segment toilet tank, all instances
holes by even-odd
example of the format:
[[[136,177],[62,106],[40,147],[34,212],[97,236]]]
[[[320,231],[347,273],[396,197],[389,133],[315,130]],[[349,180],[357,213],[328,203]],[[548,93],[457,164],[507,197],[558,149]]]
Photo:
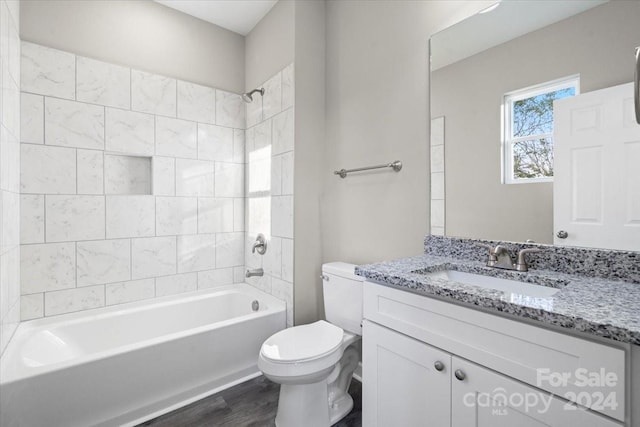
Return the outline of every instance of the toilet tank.
[[[354,333],[358,335],[362,335],[362,327],[361,325],[363,313],[362,306],[363,301],[362,292],[363,287],[362,285],[364,278],[354,274],[355,265],[341,262],[326,263],[322,265],[323,280],[324,308],[327,321],[347,331]]]

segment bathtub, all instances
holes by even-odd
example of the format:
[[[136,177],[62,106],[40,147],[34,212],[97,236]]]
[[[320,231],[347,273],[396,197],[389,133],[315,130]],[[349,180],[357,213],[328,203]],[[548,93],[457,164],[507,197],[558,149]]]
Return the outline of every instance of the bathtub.
[[[170,411],[228,387],[259,375],[257,362],[260,346],[266,338],[285,327],[286,319],[285,303],[244,283],[181,295],[82,312],[36,320],[20,324],[0,363],[0,426],[44,426],[131,426]],[[252,302],[258,300],[259,311],[253,311]]]

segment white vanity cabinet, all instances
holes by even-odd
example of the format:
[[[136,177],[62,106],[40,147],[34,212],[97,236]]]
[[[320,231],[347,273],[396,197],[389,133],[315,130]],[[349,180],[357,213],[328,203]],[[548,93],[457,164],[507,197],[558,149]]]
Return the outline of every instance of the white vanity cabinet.
[[[417,426],[450,427],[524,427],[531,426],[584,427],[618,427],[626,425],[625,347],[605,345],[404,291],[364,282],[363,359],[363,427],[412,427]],[[579,368],[591,373],[602,373],[617,380],[601,386],[591,384],[586,388],[574,374]],[[562,385],[544,375],[547,370],[549,374],[568,375]],[[567,400],[563,396],[577,396],[580,403],[591,408],[578,407]]]

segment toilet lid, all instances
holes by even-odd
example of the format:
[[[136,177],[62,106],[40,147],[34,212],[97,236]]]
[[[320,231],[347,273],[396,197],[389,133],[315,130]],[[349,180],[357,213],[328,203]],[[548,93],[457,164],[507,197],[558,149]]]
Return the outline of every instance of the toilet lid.
[[[269,338],[263,343],[261,350],[261,354],[265,357],[275,362],[295,362],[318,358],[334,351],[341,345],[344,331],[340,328],[325,321],[321,320],[311,324],[297,326],[280,331]]]

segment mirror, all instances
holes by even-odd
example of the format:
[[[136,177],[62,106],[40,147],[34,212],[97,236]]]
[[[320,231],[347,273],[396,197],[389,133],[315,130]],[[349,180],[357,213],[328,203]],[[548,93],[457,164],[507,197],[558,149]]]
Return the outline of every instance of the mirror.
[[[510,241],[525,241],[529,239],[539,243],[554,243],[553,204],[554,181],[505,183],[503,139],[505,94],[579,75],[579,94],[631,82],[634,77],[634,48],[640,44],[640,2],[619,0],[601,1],[560,0],[555,2],[503,0],[497,7],[483,11],[432,36],[431,44],[432,185],[432,234]]]

